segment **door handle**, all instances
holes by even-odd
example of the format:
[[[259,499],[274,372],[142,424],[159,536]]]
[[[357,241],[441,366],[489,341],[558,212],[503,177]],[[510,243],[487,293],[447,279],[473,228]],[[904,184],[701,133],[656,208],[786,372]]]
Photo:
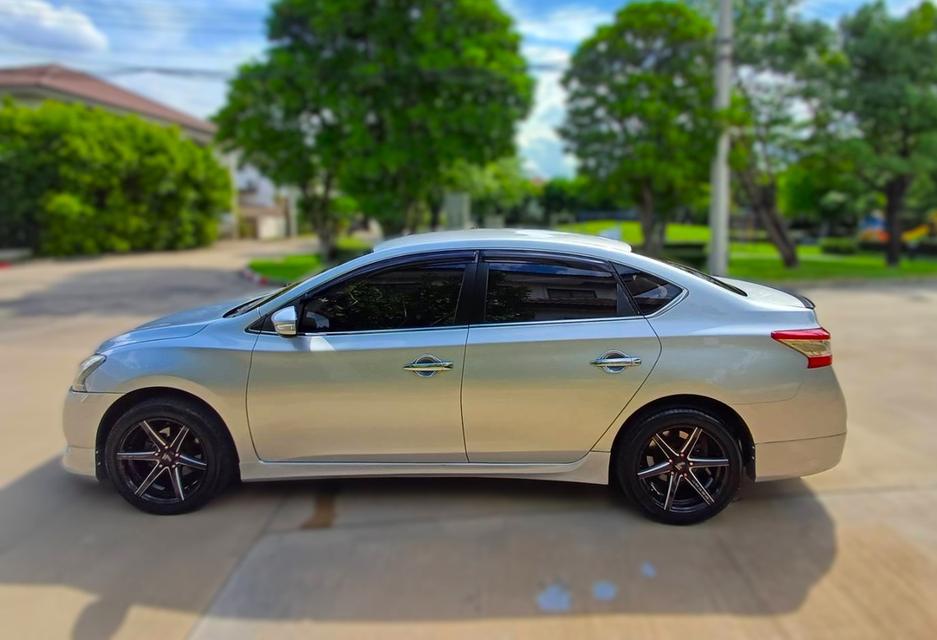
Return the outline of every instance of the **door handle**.
[[[592,365],[602,368],[607,373],[619,373],[626,368],[634,367],[638,366],[642,363],[641,358],[629,356],[618,351],[609,351],[591,362]]]
[[[439,359],[432,355],[424,355],[403,366],[404,370],[410,371],[421,377],[431,377],[437,373],[452,370],[454,362],[450,361],[444,361]]]

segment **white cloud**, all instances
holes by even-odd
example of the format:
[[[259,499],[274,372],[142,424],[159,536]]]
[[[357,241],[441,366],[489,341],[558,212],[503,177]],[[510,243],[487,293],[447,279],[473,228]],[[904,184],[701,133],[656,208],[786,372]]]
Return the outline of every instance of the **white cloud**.
[[[52,48],[68,51],[105,51],[108,47],[108,38],[93,22],[86,14],[69,7],[57,7],[44,0],[0,0],[0,39],[18,46]]]
[[[599,24],[610,22],[612,18],[610,13],[593,6],[575,4],[562,6],[544,13],[530,10],[521,6],[517,0],[505,0],[502,4],[508,13],[515,17],[519,32],[526,37],[532,39],[557,43],[576,43],[590,36]]]
[[[518,131],[517,141],[527,172],[543,177],[571,175],[575,172],[575,158],[564,151],[563,144],[556,131],[565,116],[565,92],[560,83],[561,76],[568,64],[571,50],[582,40],[592,35],[599,24],[610,22],[613,15],[593,6],[574,4],[560,6],[545,12],[523,6],[520,0],[506,0],[501,4],[516,19],[518,31],[525,37],[523,53],[531,65],[537,84],[533,110]]]
[[[541,45],[526,45],[523,49],[524,55],[535,68],[547,69],[533,72],[537,82],[533,110],[518,131],[517,142],[525,161],[525,167],[529,173],[544,177],[559,175],[572,175],[575,165],[574,159],[563,151],[563,145],[556,131],[564,118],[566,93],[559,81],[569,61],[569,51],[560,47]]]

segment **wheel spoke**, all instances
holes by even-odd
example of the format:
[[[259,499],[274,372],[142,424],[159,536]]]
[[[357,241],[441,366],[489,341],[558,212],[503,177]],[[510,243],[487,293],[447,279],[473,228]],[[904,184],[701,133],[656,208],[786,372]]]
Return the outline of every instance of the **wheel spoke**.
[[[669,472],[672,470],[672,463],[668,460],[642,470],[638,472],[637,477],[641,480],[659,476]]]
[[[116,457],[120,460],[136,461],[157,462],[158,456],[158,451],[135,451],[133,452],[117,452]]]
[[[175,452],[179,452],[181,448],[182,444],[189,432],[189,427],[182,426],[179,430],[169,446],[171,450]]]
[[[152,442],[162,449],[168,446],[162,436],[155,430],[151,426],[145,419],[140,424],[140,425]]]
[[[180,470],[178,466],[171,468],[170,474],[173,488],[176,498],[181,501],[185,500],[185,496],[182,483],[182,479]]]
[[[725,467],[729,466],[729,460],[726,458],[689,458],[689,461],[695,469],[717,467]]]
[[[664,503],[664,510],[669,511],[672,507],[676,494],[683,477],[675,473],[671,473],[668,484],[667,492]]]
[[[160,465],[156,465],[150,472],[137,488],[134,495],[140,496],[144,494],[155,481],[166,469],[166,468]]]
[[[203,461],[183,454],[179,456],[178,460],[179,464],[195,469],[204,470],[207,468],[207,464]]]
[[[659,433],[654,435],[653,439],[666,456],[671,461],[678,457],[678,453],[666,442],[662,436]]]
[[[686,477],[689,484],[708,505],[714,504],[714,500],[705,487],[701,484],[692,471],[686,475]]]
[[[687,440],[684,444],[681,450],[681,454],[688,456],[692,452],[696,445],[702,432],[702,428],[694,427]]]

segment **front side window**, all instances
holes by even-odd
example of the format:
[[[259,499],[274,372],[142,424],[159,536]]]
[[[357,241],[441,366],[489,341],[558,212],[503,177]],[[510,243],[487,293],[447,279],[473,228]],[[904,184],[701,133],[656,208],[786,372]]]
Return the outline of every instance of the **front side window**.
[[[484,323],[496,323],[609,318],[618,316],[618,294],[617,281],[612,273],[598,266],[544,261],[506,261],[488,261],[488,276],[484,315]]]
[[[465,261],[447,261],[415,265],[406,265],[362,276],[316,293],[303,304],[301,312],[301,330],[306,333],[360,331],[441,327],[454,325],[466,266]]]

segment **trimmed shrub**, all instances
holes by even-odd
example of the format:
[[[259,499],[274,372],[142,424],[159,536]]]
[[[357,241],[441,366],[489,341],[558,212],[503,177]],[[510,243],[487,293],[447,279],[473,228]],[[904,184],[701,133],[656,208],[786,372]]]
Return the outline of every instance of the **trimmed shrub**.
[[[859,244],[855,239],[838,237],[824,238],[820,243],[820,251],[825,254],[844,255],[852,255],[858,253],[859,249]]]
[[[117,115],[99,108],[49,101],[34,109],[5,101],[0,108],[0,246],[23,246],[45,255],[69,255],[192,248],[210,243],[216,237],[218,216],[230,208],[231,186],[228,172],[209,150],[184,137],[178,128],[161,126],[134,116]]]

